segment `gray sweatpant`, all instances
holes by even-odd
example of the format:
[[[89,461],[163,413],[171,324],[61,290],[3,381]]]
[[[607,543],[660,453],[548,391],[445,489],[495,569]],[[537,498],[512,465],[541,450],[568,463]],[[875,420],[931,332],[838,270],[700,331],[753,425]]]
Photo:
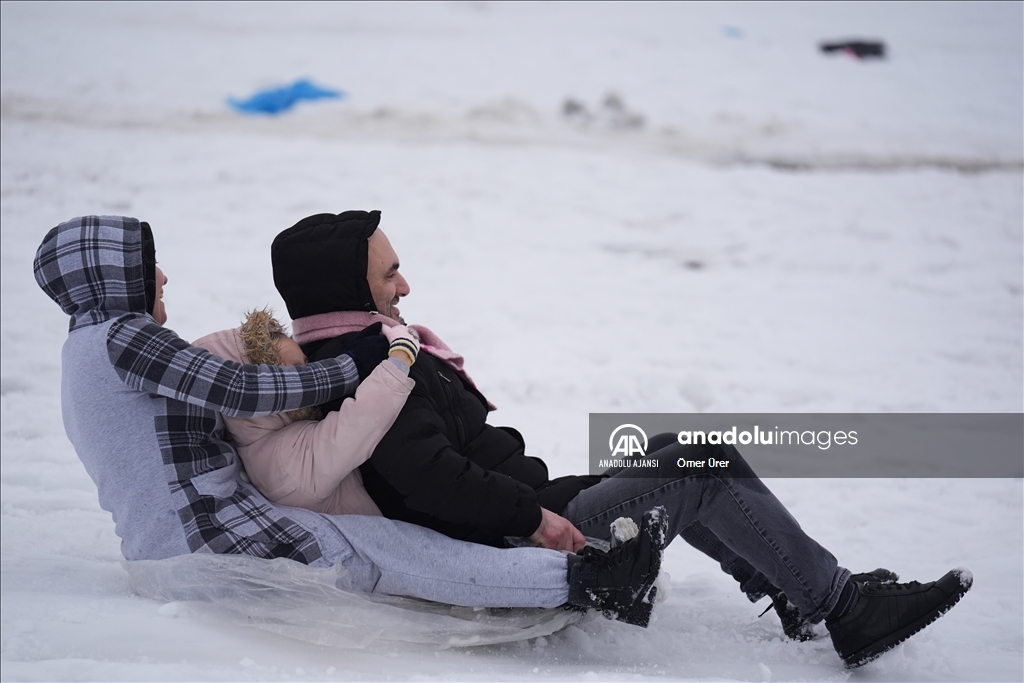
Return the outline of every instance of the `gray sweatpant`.
[[[556,607],[566,603],[568,595],[566,554],[541,548],[513,548],[503,549],[455,540],[437,532],[404,522],[378,517],[341,515],[325,517],[334,524],[349,544],[351,551],[338,559],[352,577],[352,588],[363,592],[405,596],[468,607]]]

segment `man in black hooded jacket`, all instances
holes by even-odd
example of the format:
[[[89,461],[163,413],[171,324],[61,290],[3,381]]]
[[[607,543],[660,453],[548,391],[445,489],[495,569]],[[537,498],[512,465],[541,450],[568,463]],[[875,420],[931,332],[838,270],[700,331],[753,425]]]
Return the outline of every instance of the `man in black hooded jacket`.
[[[602,477],[565,477],[550,482],[544,461],[526,456],[523,438],[514,428],[487,425],[488,403],[465,375],[428,351],[423,351],[409,370],[416,385],[398,419],[360,472],[368,492],[386,516],[433,528],[452,537],[502,547],[507,536],[532,537],[541,545],[575,552],[586,543],[574,526],[557,515],[579,491],[597,483]],[[330,355],[335,349],[344,349],[364,326],[401,320],[395,303],[409,291],[388,238],[377,228],[379,213],[348,212],[337,217],[330,214],[310,217],[279,236],[272,247],[275,282],[287,305],[304,352],[312,360]],[[355,314],[348,326],[332,326],[329,331],[341,334],[306,343],[301,332],[308,321],[343,310]]]
[[[719,562],[752,601],[770,595],[790,638],[807,639],[810,625],[825,619],[835,647],[848,666],[859,666],[898,644],[951,608],[971,585],[957,570],[930,584],[899,584],[888,569],[853,576],[832,554],[808,536],[731,445],[682,446],[670,434],[653,437],[647,452],[664,465],[652,478],[635,478],[622,471],[608,476],[577,476],[550,480],[543,461],[526,455],[525,441],[516,429],[487,425],[488,402],[462,369],[462,359],[425,328],[420,328],[422,349],[409,374],[417,383],[395,423],[360,470],[367,490],[385,516],[432,528],[459,539],[501,546],[507,537],[527,537],[545,547],[574,552],[585,545],[584,535],[609,540],[609,523],[624,515],[639,522],[644,511],[659,504],[668,510],[668,541],[678,535]],[[379,227],[380,211],[312,215],[277,236],[271,248],[275,283],[286,303],[297,339],[311,360],[339,355],[360,331],[373,324],[404,324],[396,304],[410,292],[394,249]],[[681,460],[706,461],[710,458],[730,461],[729,470],[679,469],[674,464]]]

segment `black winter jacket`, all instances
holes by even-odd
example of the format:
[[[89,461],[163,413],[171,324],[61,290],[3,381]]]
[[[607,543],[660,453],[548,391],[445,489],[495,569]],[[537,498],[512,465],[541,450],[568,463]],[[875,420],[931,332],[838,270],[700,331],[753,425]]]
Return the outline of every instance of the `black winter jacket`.
[[[545,463],[538,458],[526,456],[523,438],[514,428],[489,426],[485,421],[488,411],[484,397],[444,362],[422,351],[409,375],[417,383],[394,424],[361,470],[365,487],[385,516],[432,528],[451,537],[502,547],[506,536],[530,536],[541,522],[541,506],[559,513],[577,493],[601,480],[596,476],[565,477],[550,481]],[[351,334],[304,346],[308,358],[334,357],[355,335]]]

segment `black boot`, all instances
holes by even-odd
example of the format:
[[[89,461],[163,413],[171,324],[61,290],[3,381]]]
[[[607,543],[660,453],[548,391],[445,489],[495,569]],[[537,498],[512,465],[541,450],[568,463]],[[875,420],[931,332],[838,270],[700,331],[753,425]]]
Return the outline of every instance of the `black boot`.
[[[792,640],[803,642],[813,639],[816,635],[812,624],[804,619],[800,614],[796,606],[789,602],[784,593],[778,593],[772,597],[772,604],[759,616],[763,616],[773,607],[780,619],[785,635]],[[885,568],[878,568],[870,572],[856,574],[852,575],[850,580],[860,584],[887,584],[896,582],[899,578],[897,574]]]
[[[973,580],[969,571],[957,569],[949,572],[937,581],[923,584],[917,582],[857,584],[859,595],[857,603],[849,613],[837,619],[826,622],[834,647],[848,668],[858,667],[876,658],[918,632],[951,609],[970,588]]]
[[[648,626],[656,592],[653,584],[658,575],[663,551],[667,541],[667,513],[663,507],[657,507],[643,515],[638,535],[606,552],[590,547],[585,548],[581,555],[569,555],[569,604],[576,607],[600,609],[606,617],[644,627]]]
[[[789,602],[785,594],[779,593],[772,598],[772,604],[759,616],[763,616],[773,607],[780,619],[785,635],[790,639],[802,642],[810,640],[815,636],[813,625],[801,616],[796,606]]]

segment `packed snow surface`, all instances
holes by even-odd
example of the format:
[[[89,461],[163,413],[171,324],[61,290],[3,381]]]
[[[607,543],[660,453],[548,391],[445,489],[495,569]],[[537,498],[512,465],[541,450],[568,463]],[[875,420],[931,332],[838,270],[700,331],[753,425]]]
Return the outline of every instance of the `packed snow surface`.
[[[378,208],[413,291],[400,307],[407,320],[428,325],[467,358],[467,369],[499,410],[490,421],[516,426],[556,477],[585,470],[589,412],[1019,412],[1023,411],[1024,12],[1020,3],[614,4],[465,2],[433,4],[4,3],[0,9],[0,162],[2,415],[0,676],[5,680],[849,680],[827,638],[801,643],[785,641],[777,617],[748,602],[716,565],[678,540],[665,553],[670,588],[646,631],[592,616],[547,636],[494,645],[440,649],[437,644],[366,638],[365,648],[340,647],[254,628],[236,613],[204,610],[194,602],[143,598],[132,590],[110,519],[62,430],[59,401],[60,355],[68,320],[34,285],[30,260],[46,229],[87,212],[134,215],[154,227],[172,329],[189,340],[237,324],[248,308],[283,305],[273,288],[268,251],[273,236],[310,213]],[[767,482],[809,533],[855,572],[886,566],[906,580],[932,581],[956,566],[978,580],[959,605],[920,634],[851,676],[859,680],[1023,680],[1024,672],[1024,492],[1020,479],[787,479]],[[280,117],[243,116],[225,102],[301,78],[347,92],[347,99],[302,103]],[[883,39],[889,58],[873,61],[820,53],[820,40]]]

